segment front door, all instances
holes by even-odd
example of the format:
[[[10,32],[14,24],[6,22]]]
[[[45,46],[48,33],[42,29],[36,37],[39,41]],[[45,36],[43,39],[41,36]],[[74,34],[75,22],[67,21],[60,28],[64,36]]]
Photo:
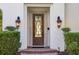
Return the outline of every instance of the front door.
[[[40,46],[44,45],[44,14],[33,14],[33,46],[36,45],[36,46]]]

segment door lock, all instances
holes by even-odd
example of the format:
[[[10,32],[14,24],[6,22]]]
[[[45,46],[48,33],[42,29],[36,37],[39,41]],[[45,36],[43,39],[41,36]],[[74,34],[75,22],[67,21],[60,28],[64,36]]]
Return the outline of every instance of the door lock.
[[[48,28],[47,26],[47,30],[50,30],[49,26]]]

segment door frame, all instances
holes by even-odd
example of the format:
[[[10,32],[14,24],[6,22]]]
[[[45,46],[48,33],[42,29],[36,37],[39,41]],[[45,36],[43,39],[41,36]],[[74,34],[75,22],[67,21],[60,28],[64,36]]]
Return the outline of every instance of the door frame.
[[[39,10],[35,11],[36,9],[35,8],[38,8],[38,7],[35,7],[35,6],[33,7],[33,6],[31,7],[31,6],[27,7],[27,23],[29,24],[27,25],[27,30],[29,30],[30,31],[30,34],[34,32],[32,32],[32,26],[28,27],[28,25],[32,25],[32,22],[33,20],[32,20],[32,14],[44,14],[45,17],[44,17],[44,21],[45,21],[44,27],[48,19],[48,23],[49,25],[44,28],[45,31],[44,33],[45,36],[44,36],[44,45],[41,46],[39,47],[50,47],[50,38],[49,37],[50,37],[50,31],[47,31],[47,27],[50,26],[50,23],[49,22],[51,21],[49,19],[50,19],[50,7],[47,7],[47,6],[45,7],[45,6],[41,6],[41,7],[39,7],[39,8],[42,8],[42,10],[39,9]],[[29,32],[27,31],[27,47],[33,47],[33,42],[32,42],[32,35],[29,35]],[[28,23],[29,20],[31,20],[31,22],[30,23]],[[46,18],[46,15],[48,18]],[[48,35],[49,37],[46,36]],[[31,28],[31,29],[28,29]],[[40,11],[38,12],[38,11]],[[46,34],[46,33],[48,33]],[[47,40],[47,39],[49,39]],[[34,9],[33,9],[34,8]],[[34,10],[35,9],[35,10]],[[46,21],[45,21],[46,20]],[[30,24],[31,23],[31,24]],[[31,30],[31,31],[30,30]],[[29,39],[30,38],[30,39]]]

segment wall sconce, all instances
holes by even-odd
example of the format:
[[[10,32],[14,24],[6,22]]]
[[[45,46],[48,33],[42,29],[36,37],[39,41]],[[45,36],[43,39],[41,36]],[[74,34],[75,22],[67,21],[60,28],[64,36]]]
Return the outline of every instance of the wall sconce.
[[[58,16],[57,19],[57,27],[60,28],[62,23],[62,19],[61,21],[60,16]]]
[[[16,24],[16,28],[19,29],[21,21],[20,22],[20,17],[18,15],[16,22],[15,20]]]

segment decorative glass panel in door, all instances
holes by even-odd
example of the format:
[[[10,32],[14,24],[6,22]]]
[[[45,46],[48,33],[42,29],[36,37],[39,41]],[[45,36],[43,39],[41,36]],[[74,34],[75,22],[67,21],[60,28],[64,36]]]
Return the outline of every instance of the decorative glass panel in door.
[[[42,37],[42,29],[41,24],[42,26],[42,22],[41,18],[42,20],[41,16],[35,16],[35,37]]]
[[[33,45],[43,45],[44,43],[44,29],[43,31],[44,27],[44,23],[43,19],[44,21],[43,17],[44,18],[43,14],[33,14]]]

